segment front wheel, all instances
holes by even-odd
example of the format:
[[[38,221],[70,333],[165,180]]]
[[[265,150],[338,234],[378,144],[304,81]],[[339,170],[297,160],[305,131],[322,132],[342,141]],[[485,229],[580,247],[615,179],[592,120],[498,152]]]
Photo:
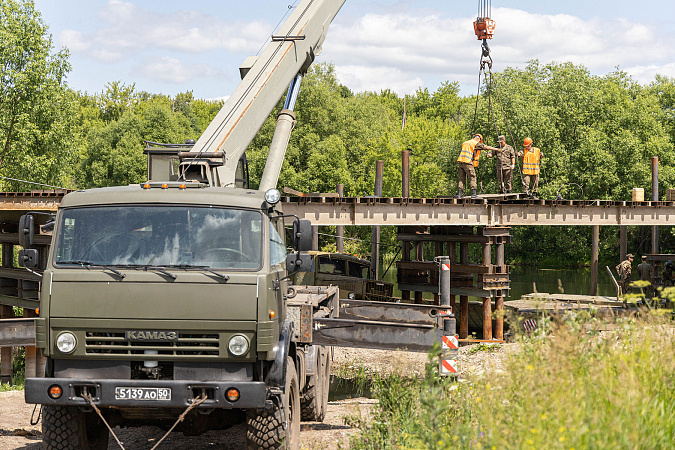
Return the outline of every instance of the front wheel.
[[[287,362],[287,369],[285,390],[272,409],[254,410],[247,411],[247,447],[252,450],[265,449],[297,450],[300,446],[300,402],[299,383],[296,369],[292,358],[288,357]]]
[[[53,406],[45,405],[43,408],[42,429],[44,448],[48,450],[73,450],[77,449],[88,450],[104,450],[108,448],[109,432],[105,425],[95,412],[83,412],[78,407],[68,406]]]

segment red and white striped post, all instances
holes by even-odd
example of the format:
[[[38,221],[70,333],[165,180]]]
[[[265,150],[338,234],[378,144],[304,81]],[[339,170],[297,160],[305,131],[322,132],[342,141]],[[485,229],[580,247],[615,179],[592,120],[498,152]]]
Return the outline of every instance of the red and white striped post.
[[[440,356],[439,371],[441,375],[450,376],[457,375],[458,371],[457,361],[458,347],[458,341],[456,333],[456,321],[450,303],[450,297],[451,271],[450,258],[447,256],[442,256],[435,259],[439,264],[439,285],[441,312],[443,324],[442,352]]]

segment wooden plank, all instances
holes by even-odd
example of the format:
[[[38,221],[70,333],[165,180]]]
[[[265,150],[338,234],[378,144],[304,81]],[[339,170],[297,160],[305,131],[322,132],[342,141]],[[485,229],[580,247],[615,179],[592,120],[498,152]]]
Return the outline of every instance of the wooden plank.
[[[478,243],[486,243],[490,242],[490,236],[462,235],[448,235],[426,234],[407,234],[401,233],[397,235],[397,240],[402,241],[408,241],[417,242],[421,241],[428,242],[455,242]]]
[[[433,273],[438,273],[438,263],[431,261],[424,262],[420,261],[396,261],[396,268],[415,270],[429,270]],[[489,267],[477,264],[455,264],[451,263],[451,273],[482,274],[488,273]]]
[[[18,234],[8,233],[0,233],[0,243],[8,243],[16,245],[20,244],[19,243]],[[51,245],[52,236],[44,234],[36,234],[34,237],[34,241],[36,245]]]
[[[39,307],[39,300],[29,299],[6,295],[0,295],[0,305],[13,306],[34,310]]]
[[[494,295],[494,291],[490,290],[466,287],[456,287],[454,286],[450,288],[450,295],[456,295],[478,297],[484,298],[487,297],[491,297]],[[438,293],[438,285],[425,284],[399,283],[398,287],[401,291],[405,290],[410,291],[433,293]],[[498,288],[493,290],[507,289],[507,288]]]
[[[32,281],[41,282],[43,277],[32,273],[23,268],[16,268],[0,267],[0,278],[7,278]]]
[[[572,303],[591,304],[613,306],[623,306],[623,301],[618,301],[611,297],[570,294],[559,294],[537,293],[532,294],[527,294],[522,296],[522,300],[538,300],[556,302]]]

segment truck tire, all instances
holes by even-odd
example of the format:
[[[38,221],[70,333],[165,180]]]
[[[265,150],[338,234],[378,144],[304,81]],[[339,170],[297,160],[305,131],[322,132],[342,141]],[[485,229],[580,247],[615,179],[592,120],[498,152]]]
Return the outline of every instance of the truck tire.
[[[323,421],[324,414],[322,408],[322,393],[324,389],[324,379],[321,361],[321,355],[324,349],[321,347],[317,350],[319,353],[316,359],[316,367],[314,367],[314,375],[308,376],[306,381],[306,385],[301,400],[301,417],[302,421]]]
[[[77,449],[90,450],[104,450],[108,448],[109,432],[105,425],[95,412],[82,412],[79,407],[67,406],[55,406],[45,405],[43,408],[42,429],[44,448],[48,450],[73,450]]]
[[[327,412],[329,394],[330,384],[330,372],[332,356],[332,347],[323,347],[321,355],[322,355],[321,362],[322,362],[321,369],[322,378],[321,405],[322,413],[319,421],[323,421]]]
[[[247,446],[249,450],[268,449],[297,450],[300,446],[300,401],[299,384],[296,370],[293,359],[289,357],[286,377],[285,392],[281,397],[281,407],[276,403],[272,409],[254,410],[247,410]]]

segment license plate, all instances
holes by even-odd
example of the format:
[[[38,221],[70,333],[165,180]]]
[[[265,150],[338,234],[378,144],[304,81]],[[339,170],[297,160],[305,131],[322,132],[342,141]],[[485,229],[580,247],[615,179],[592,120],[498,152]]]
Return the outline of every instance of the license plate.
[[[115,392],[115,399],[118,400],[164,401],[171,400],[171,388],[142,388],[120,387],[116,387]]]

